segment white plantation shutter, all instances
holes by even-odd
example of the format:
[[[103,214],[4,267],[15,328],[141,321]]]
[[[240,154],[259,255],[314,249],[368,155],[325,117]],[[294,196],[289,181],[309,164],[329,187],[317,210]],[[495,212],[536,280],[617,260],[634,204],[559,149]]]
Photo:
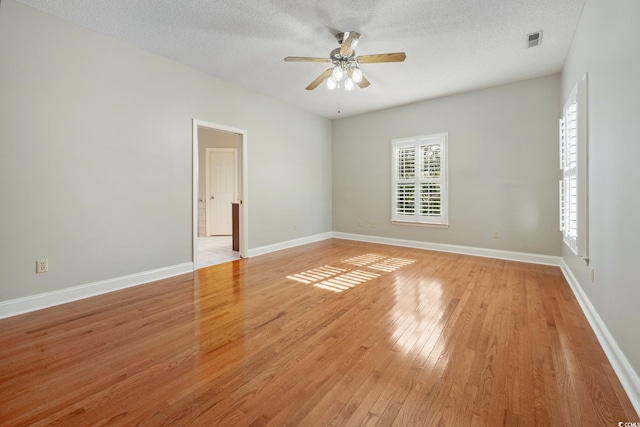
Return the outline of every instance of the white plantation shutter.
[[[564,242],[577,254],[586,258],[587,254],[588,233],[587,220],[587,157],[586,134],[586,76],[573,90],[563,109],[563,116],[560,120],[560,132],[559,136],[560,154],[560,167],[562,175],[559,188],[560,202],[560,228],[562,232]]]
[[[402,215],[406,216],[415,214],[415,184],[411,183],[397,183],[397,197],[396,210],[398,215]]]
[[[392,221],[413,223],[447,225],[446,199],[446,152],[447,134],[439,134],[396,140],[392,141],[393,166],[392,175]]]
[[[415,176],[415,163],[416,151],[415,147],[400,147],[398,150],[398,175],[399,179],[413,179]]]
[[[566,140],[565,123],[564,117],[559,120],[559,145],[560,151],[559,155],[560,163],[560,170],[562,174],[562,177],[559,182],[559,203],[560,225],[560,231],[564,232],[565,228],[565,195],[564,174],[564,170],[566,162]]]
[[[404,146],[398,148],[396,155],[397,163],[397,180],[395,189],[396,191],[396,212],[400,215],[406,216],[415,215],[415,195],[416,189],[415,180],[416,146]]]
[[[421,216],[432,217],[438,217],[442,215],[442,209],[441,200],[442,196],[441,175],[442,146],[441,142],[419,145],[420,153],[420,192],[419,211]]]

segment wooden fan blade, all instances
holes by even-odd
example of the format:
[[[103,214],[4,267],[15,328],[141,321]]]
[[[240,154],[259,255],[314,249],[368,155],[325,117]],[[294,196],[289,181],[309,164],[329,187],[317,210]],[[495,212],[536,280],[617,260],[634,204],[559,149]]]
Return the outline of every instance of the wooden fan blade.
[[[341,44],[340,52],[341,56],[346,58],[351,56],[355,47],[357,44],[361,35],[359,33],[351,31],[352,32],[345,32],[343,36],[343,40]]]
[[[289,62],[331,62],[331,59],[327,58],[311,57],[302,57],[290,56],[285,58],[284,57],[284,61]]]
[[[361,81],[357,83],[359,87],[363,89],[369,86],[370,86],[370,82],[363,76]]]
[[[330,76],[333,70],[333,66],[324,72],[308,85],[305,89],[308,90],[312,90],[314,89]]]
[[[403,52],[395,52],[397,53],[392,53],[376,54],[359,56],[357,59],[357,62],[362,63],[374,63],[397,62],[403,62],[406,58],[406,54]]]

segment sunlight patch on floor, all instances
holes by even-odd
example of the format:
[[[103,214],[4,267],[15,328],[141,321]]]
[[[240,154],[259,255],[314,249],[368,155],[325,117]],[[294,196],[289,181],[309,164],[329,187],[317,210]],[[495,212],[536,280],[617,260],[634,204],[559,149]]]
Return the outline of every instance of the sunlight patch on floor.
[[[292,275],[286,278],[294,280],[307,284],[309,284],[341,273],[347,271],[347,270],[329,266],[325,266],[317,268]]]
[[[411,264],[415,262],[415,260],[399,258],[387,258],[383,260],[374,264],[368,266],[368,268],[379,270],[387,272],[391,272],[403,267]]]
[[[342,262],[353,265],[360,266],[365,266],[374,263],[388,257],[381,255],[377,254],[369,253],[371,254],[366,254],[355,257],[353,257],[343,261]]]
[[[340,262],[353,266],[361,267],[377,271],[375,272],[362,269],[354,270],[350,268],[341,268],[327,265],[308,270],[288,276],[286,278],[292,280],[306,284],[313,284],[313,286],[335,292],[342,292],[373,279],[381,276],[381,272],[385,272],[389,273],[415,262],[415,260],[390,257],[378,254],[370,253],[346,259]]]
[[[365,271],[355,270],[316,284],[313,286],[319,287],[337,292],[341,292],[347,290],[372,279],[380,276],[380,274]]]

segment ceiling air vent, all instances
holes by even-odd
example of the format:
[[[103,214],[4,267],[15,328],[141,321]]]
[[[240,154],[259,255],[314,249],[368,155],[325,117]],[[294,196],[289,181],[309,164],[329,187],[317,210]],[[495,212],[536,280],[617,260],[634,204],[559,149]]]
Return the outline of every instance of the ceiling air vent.
[[[529,48],[541,45],[542,31],[539,31],[534,33],[528,34],[527,39],[527,47]]]

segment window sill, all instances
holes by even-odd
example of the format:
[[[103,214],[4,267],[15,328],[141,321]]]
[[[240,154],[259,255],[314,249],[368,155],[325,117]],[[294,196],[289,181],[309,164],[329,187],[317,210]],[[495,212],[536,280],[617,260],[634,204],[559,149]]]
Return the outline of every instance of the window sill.
[[[580,255],[577,248],[570,244],[570,243],[563,239],[563,242],[572,253],[583,261],[584,264],[588,267],[590,264],[590,258],[586,255]]]
[[[449,224],[431,223],[414,222],[406,221],[391,221],[392,224],[400,225],[417,226],[435,228],[449,228]]]

